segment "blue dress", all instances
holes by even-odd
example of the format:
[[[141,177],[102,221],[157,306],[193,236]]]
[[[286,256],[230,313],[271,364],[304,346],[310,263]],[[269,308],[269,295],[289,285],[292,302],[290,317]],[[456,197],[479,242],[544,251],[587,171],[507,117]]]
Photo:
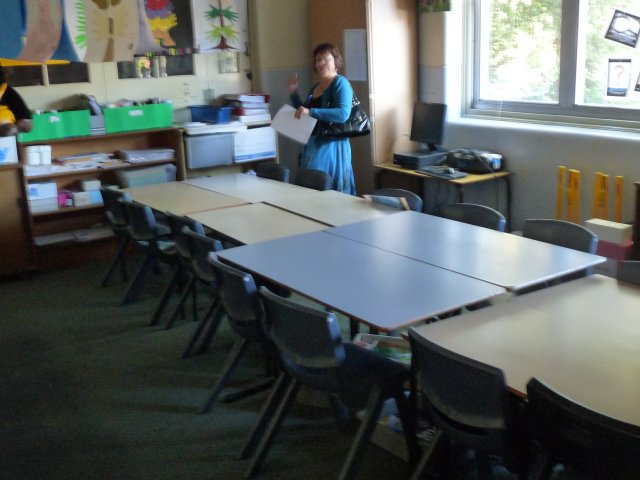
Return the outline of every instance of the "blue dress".
[[[307,144],[304,148],[300,164],[300,168],[316,169],[328,173],[333,179],[332,189],[352,195],[356,194],[355,184],[351,160],[351,148],[348,138],[330,138],[317,135],[317,131],[322,127],[322,122],[344,123],[349,117],[351,110],[353,93],[352,88],[347,79],[341,75],[337,75],[320,97],[313,98],[313,90],[315,86],[311,89],[304,106],[310,109],[310,116],[319,120]],[[297,92],[291,96],[294,108],[304,105]]]

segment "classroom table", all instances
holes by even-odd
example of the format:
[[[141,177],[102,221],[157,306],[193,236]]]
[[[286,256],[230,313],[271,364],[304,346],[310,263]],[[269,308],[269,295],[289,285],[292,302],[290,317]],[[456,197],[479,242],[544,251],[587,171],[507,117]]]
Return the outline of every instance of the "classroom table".
[[[265,202],[292,212],[326,224],[332,226],[342,225],[381,217],[400,212],[397,208],[372,202],[363,198],[346,194],[332,190],[322,191],[311,190],[302,197],[294,195],[274,198]]]
[[[225,175],[206,177],[207,176],[191,178],[183,181],[183,183],[193,186],[227,195],[242,199],[250,203],[264,202],[274,198],[278,198],[293,195],[300,195],[314,191],[307,188],[288,183],[241,173]]]
[[[192,213],[187,216],[199,221],[218,234],[236,243],[245,244],[250,244],[296,234],[304,233],[326,229],[326,225],[264,203],[255,203],[223,209]]]
[[[357,241],[494,284],[515,291],[599,264],[606,258],[518,236],[418,212],[406,211],[368,221],[327,229],[328,233]]]
[[[536,377],[582,405],[618,419],[640,426],[640,312],[640,287],[624,283],[599,275],[594,275],[514,298],[507,302],[432,324],[418,327],[416,331],[425,338],[447,349],[504,370],[508,387],[521,394],[526,394],[526,384],[531,377]]]
[[[170,182],[122,189],[130,194],[133,200],[146,205],[157,211],[162,212],[168,211],[178,215],[183,215],[194,212],[224,208],[246,204],[245,200],[202,189],[180,182]]]
[[[399,329],[462,306],[488,299],[505,292],[500,287],[357,242],[322,232],[314,232],[225,250],[218,254],[221,258],[237,267],[269,280],[316,301],[355,320],[382,331]]]

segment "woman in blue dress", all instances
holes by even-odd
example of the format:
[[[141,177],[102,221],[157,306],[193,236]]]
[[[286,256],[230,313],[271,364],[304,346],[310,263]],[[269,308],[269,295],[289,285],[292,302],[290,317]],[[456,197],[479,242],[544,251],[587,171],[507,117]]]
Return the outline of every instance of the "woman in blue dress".
[[[351,148],[348,138],[330,138],[319,135],[318,131],[323,128],[324,123],[343,123],[347,121],[351,112],[353,92],[349,81],[343,76],[338,74],[338,69],[342,67],[342,57],[338,49],[330,43],[322,43],[313,50],[314,68],[319,80],[311,89],[304,103],[298,92],[298,84],[297,75],[289,79],[289,89],[293,106],[297,108],[295,116],[299,118],[303,115],[308,115],[319,120],[304,150],[299,168],[322,170],[332,176],[332,189],[352,195],[356,194],[351,158]]]

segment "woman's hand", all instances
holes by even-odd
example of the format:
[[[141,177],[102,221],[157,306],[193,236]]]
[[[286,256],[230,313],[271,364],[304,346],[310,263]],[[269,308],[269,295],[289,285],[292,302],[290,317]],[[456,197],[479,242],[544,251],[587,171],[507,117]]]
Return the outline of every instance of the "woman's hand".
[[[289,78],[288,83],[288,89],[290,93],[295,93],[298,89],[298,77],[296,72],[294,75]]]
[[[309,114],[310,116],[310,112],[308,108],[301,106],[296,111],[294,115],[297,119],[301,118],[304,115],[308,116]]]

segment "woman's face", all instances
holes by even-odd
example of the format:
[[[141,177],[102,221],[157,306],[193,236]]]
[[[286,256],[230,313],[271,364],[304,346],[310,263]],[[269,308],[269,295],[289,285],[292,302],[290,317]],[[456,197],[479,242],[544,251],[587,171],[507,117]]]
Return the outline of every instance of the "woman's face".
[[[326,53],[316,55],[314,65],[315,69],[319,76],[323,78],[333,76],[336,72],[335,60],[332,54],[328,52],[324,52]]]

